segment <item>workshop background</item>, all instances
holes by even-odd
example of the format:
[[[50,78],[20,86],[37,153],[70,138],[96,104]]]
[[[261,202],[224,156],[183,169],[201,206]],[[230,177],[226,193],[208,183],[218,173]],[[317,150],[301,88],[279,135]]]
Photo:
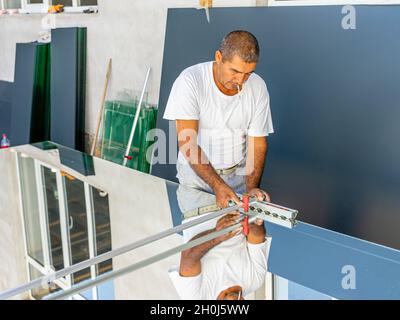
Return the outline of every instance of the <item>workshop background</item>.
[[[400,151],[398,147],[400,106],[400,6],[394,1],[387,5],[369,1],[358,1],[352,8],[339,1],[292,1],[294,5],[287,5],[288,1],[236,0],[153,0],[80,0],[66,1],[65,12],[47,14],[49,1],[0,0],[0,135],[6,134],[13,146],[49,140],[121,165],[146,74],[151,67],[136,132],[129,150],[129,168],[175,182],[175,164],[148,164],[144,151],[151,145],[144,138],[151,129],[159,128],[175,137],[173,129],[162,117],[173,81],[184,68],[196,63],[211,60],[223,35],[234,29],[246,29],[257,35],[261,48],[261,58],[257,71],[265,80],[269,89],[275,133],[269,138],[270,147],[263,178],[262,186],[271,193],[272,201],[300,212],[301,227],[292,232],[272,225],[267,228],[275,238],[269,271],[282,277],[276,281],[288,281],[285,292],[275,293],[277,297],[303,298],[325,299],[338,298],[399,297],[399,287],[392,288],[391,277],[398,272],[400,241],[398,236],[400,197]],[[19,192],[16,186],[5,178],[0,184],[1,233],[0,243],[23,243],[10,231],[18,222],[18,199],[8,199],[6,195]],[[339,266],[346,264],[347,256],[360,270],[360,278],[371,284],[355,292],[344,291],[337,280],[341,275]],[[9,260],[2,265],[3,274],[20,266],[20,261]],[[0,160],[0,167],[5,173],[18,168]],[[110,211],[122,212],[122,201],[110,203]],[[92,169],[85,158],[78,168],[88,174]],[[313,280],[309,265],[324,271]],[[4,277],[4,283],[16,284],[25,280]],[[168,146],[166,155],[176,154],[176,145]],[[374,276],[373,270],[383,270],[382,278]],[[326,259],[319,259],[319,254],[327,254]],[[114,168],[104,170],[111,176]],[[354,13],[354,21],[346,19]],[[119,175],[114,181],[124,181]]]

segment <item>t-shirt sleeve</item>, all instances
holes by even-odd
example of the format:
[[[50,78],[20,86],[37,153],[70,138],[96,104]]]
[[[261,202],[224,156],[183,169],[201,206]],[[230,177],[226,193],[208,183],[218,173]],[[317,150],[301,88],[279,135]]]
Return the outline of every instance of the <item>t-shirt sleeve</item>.
[[[255,110],[249,125],[248,134],[249,136],[258,137],[267,136],[274,132],[271,113],[270,106],[270,99],[268,91],[264,81],[261,87],[260,94],[256,102]]]
[[[255,272],[261,274],[261,275],[265,275],[267,268],[268,259],[269,255],[270,247],[272,238],[271,237],[267,237],[265,241],[262,243],[258,244],[254,244],[248,243],[248,247],[250,258],[253,264]]]
[[[201,298],[200,296],[202,280],[202,274],[192,277],[184,277],[179,274],[179,267],[176,267],[169,270],[169,276],[173,284],[181,299],[186,300],[200,300]]]
[[[172,87],[163,117],[164,119],[171,120],[199,120],[199,116],[200,114],[199,110],[198,97],[198,89],[192,76],[185,73],[182,73],[175,81]]]

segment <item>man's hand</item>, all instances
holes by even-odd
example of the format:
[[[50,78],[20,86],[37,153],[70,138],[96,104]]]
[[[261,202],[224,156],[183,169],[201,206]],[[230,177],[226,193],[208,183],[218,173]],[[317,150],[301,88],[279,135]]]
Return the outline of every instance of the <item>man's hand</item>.
[[[254,222],[249,225],[249,233],[247,237],[247,241],[250,243],[255,244],[263,243],[265,240],[265,234],[266,234],[264,226],[264,221],[263,219],[259,219],[257,218]],[[258,188],[254,188],[249,191],[249,196],[254,197],[259,201],[265,201],[270,202],[270,197],[267,192],[264,191]]]
[[[257,218],[252,224],[256,225],[257,226],[263,226],[264,224],[264,220],[259,218]]]
[[[237,211],[233,212],[235,213],[231,213],[224,216],[220,218],[217,222],[215,229],[217,231],[219,231],[235,224],[239,222],[237,221],[240,217],[240,213]],[[225,241],[233,237],[241,232],[243,228],[241,226],[236,229],[222,236],[218,237],[218,241]]]
[[[234,202],[239,205],[242,205],[242,203],[237,195],[227,184],[223,183],[220,183],[214,190],[216,197],[216,201],[217,205],[221,208],[225,208],[228,207],[229,200],[235,201]]]
[[[270,197],[268,193],[258,188],[251,189],[248,193],[250,197],[254,197],[259,201],[263,201],[270,202]]]

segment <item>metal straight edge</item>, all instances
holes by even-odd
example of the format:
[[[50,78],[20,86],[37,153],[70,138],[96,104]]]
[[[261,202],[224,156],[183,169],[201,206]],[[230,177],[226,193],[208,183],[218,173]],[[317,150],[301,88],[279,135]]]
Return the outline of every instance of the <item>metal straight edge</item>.
[[[241,223],[238,223],[229,227],[212,233],[166,251],[124,268],[120,270],[111,272],[100,276],[94,280],[87,281],[83,282],[76,286],[70,289],[47,296],[42,300],[59,300],[92,287],[110,280],[145,267],[178,253],[185,250],[189,249],[213,239],[226,234],[241,227]]]
[[[259,201],[258,204],[266,205],[276,209],[280,209],[285,211],[289,211],[294,213],[298,213],[298,211],[293,209],[278,205],[270,202],[264,201]]]
[[[260,219],[288,228],[292,229],[294,227],[294,223],[288,219],[288,220],[285,221],[280,219],[281,218],[276,218],[271,216],[267,216],[267,215],[263,213],[259,213],[255,211],[253,211],[248,213],[249,216]]]
[[[289,219],[294,219],[298,216],[298,211],[293,209],[282,207],[272,204],[265,202],[258,202],[255,206],[255,210],[259,209],[258,208],[269,211],[269,212],[278,214],[279,215],[284,216]]]
[[[139,102],[136,112],[133,125],[131,131],[128,143],[123,162],[123,166],[126,166],[132,143],[137,124],[140,114],[141,107],[144,97],[145,92],[147,85],[148,80],[151,69],[150,66],[147,71]]]
[[[107,252],[94,258],[79,263],[72,266],[37,279],[13,289],[7,290],[0,294],[0,300],[3,300],[24,292],[39,286],[53,281],[57,279],[84,269],[91,266],[91,265],[101,263],[114,257],[125,253],[150,243],[187,229],[191,227],[221,216],[232,211],[238,210],[242,207],[239,205],[229,207],[180,225],[149,237],[130,244],[121,248]],[[253,200],[248,204],[253,204],[258,201]]]

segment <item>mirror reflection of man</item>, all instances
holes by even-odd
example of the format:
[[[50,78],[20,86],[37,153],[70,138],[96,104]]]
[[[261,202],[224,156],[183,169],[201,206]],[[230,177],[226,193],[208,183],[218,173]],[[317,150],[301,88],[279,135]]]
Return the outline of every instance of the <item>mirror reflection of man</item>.
[[[240,30],[231,32],[225,36],[215,54],[215,61],[197,64],[184,70],[174,82],[164,114],[165,119],[176,121],[179,149],[177,168],[177,176],[181,184],[214,193],[216,197],[216,202],[220,208],[227,207],[230,199],[238,204],[242,204],[236,193],[247,193],[261,200],[270,201],[269,195],[259,188],[267,151],[267,137],[273,130],[268,91],[264,80],[254,72],[259,59],[259,46],[256,37],[249,32]]]
[[[180,266],[170,270],[170,277],[181,298],[191,300],[236,300],[241,299],[260,288],[264,283],[267,270],[267,263],[271,241],[270,237],[266,238],[266,232],[263,221],[258,219],[249,225],[249,232],[246,237],[242,232],[242,227],[192,248],[181,252]],[[177,192],[177,197],[180,209],[188,216],[197,208],[211,208],[210,204],[215,204],[215,196],[201,191],[180,185]],[[240,215],[236,210],[224,216],[217,218],[187,229],[183,233],[184,242],[187,242],[236,224]],[[182,221],[185,223],[199,217],[198,215]]]

